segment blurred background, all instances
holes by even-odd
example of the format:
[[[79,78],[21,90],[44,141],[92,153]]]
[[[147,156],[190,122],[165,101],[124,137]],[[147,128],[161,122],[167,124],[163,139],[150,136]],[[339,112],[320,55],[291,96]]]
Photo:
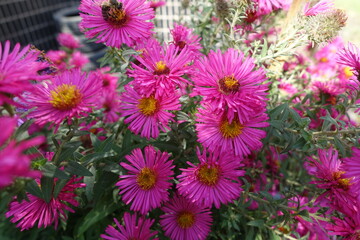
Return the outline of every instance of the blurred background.
[[[85,42],[82,33],[77,29],[77,25],[80,20],[76,10],[80,0],[0,0],[0,43],[9,40],[13,43],[19,42],[23,45],[30,43],[42,50],[58,49],[58,45],[56,40],[56,36],[60,31],[67,32],[72,32],[80,41]],[[335,0],[335,3],[338,8],[346,10],[348,17],[348,21],[347,25],[341,34],[345,41],[351,41],[360,46],[360,0]],[[160,31],[168,32],[167,28],[171,23],[174,14],[164,14],[169,10],[165,6],[157,10],[157,17],[160,24]],[[100,46],[93,45],[82,50],[83,52],[94,53]],[[179,0],[167,0],[168,4],[180,8]],[[174,12],[173,7],[171,12]]]

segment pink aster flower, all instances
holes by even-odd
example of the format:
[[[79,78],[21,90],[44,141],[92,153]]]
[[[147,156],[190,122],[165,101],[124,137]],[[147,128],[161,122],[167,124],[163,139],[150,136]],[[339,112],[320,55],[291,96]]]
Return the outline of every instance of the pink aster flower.
[[[113,92],[107,92],[109,93],[103,95],[100,100],[99,108],[104,108],[104,122],[107,123],[113,123],[119,120],[120,116],[121,106],[120,101],[120,95],[115,91],[111,91]]]
[[[194,58],[198,57],[201,55],[199,51],[202,48],[200,44],[200,40],[199,36],[195,35],[193,32],[193,30],[186,27],[182,25],[179,25],[175,23],[174,25],[174,29],[170,31],[174,41],[171,43],[178,47],[180,51],[185,48],[186,45],[189,51],[189,57]]]
[[[106,67],[98,69],[97,70],[93,72],[96,76],[96,77],[101,79],[104,92],[104,94],[106,94],[110,91],[115,91],[117,87],[117,85],[118,77],[113,74],[109,73],[111,69],[109,68],[111,67]]]
[[[60,33],[57,37],[57,41],[58,41],[60,45],[70,49],[75,49],[80,47],[79,41],[71,34],[69,33]]]
[[[110,240],[126,240],[133,239],[140,240],[159,239],[157,238],[153,238],[157,233],[157,231],[151,231],[150,229],[154,222],[154,220],[146,219],[142,216],[138,217],[136,214],[132,215],[126,212],[124,215],[124,225],[121,225],[118,220],[114,218],[115,223],[119,230],[115,229],[113,226],[109,225],[105,231],[107,235],[101,233],[100,237]]]
[[[173,199],[172,199],[162,207],[163,212],[164,210],[164,215],[160,216],[160,224],[165,232],[165,235],[169,237],[173,240],[202,240],[206,239],[207,235],[209,234],[212,221],[211,213],[209,209],[197,204],[181,196],[175,195]]]
[[[200,95],[204,96],[204,100],[212,103],[220,111],[227,110],[231,120],[233,117],[234,113],[238,113],[240,118],[246,116],[249,112],[255,110],[250,106],[261,105],[260,111],[265,111],[266,101],[266,95],[267,85],[263,84],[266,79],[263,69],[255,70],[255,64],[253,58],[245,58],[243,53],[234,49],[228,49],[224,54],[219,50],[216,52],[210,52],[207,58],[198,61],[196,66],[197,71],[192,74],[195,86],[193,95]],[[246,101],[243,100],[247,97]]]
[[[334,4],[332,0],[322,0],[311,6],[311,1],[309,1],[305,4],[304,11],[304,15],[307,16],[314,16],[328,11],[333,9],[334,8]]]
[[[127,117],[124,121],[127,125],[129,122],[129,129],[136,134],[140,134],[143,138],[144,137],[148,139],[153,138],[157,138],[159,135],[159,131],[160,129],[165,132],[168,128],[169,130],[168,123],[173,120],[174,115],[168,111],[180,110],[180,106],[178,98],[176,95],[170,96],[162,95],[164,96],[156,96],[152,95],[147,97],[147,96],[139,94],[137,90],[132,87],[127,85],[121,99],[122,102],[121,107],[121,116]]]
[[[43,199],[28,193],[27,197],[30,201],[23,200],[19,203],[15,198],[10,204],[9,211],[4,215],[8,218],[12,217],[10,221],[14,223],[18,222],[17,227],[21,229],[21,231],[29,229],[33,227],[37,224],[38,228],[47,227],[54,224],[56,230],[59,222],[59,218],[65,221],[67,218],[65,211],[74,212],[74,211],[69,205],[76,207],[79,205],[78,201],[74,199],[77,195],[74,193],[75,189],[86,186],[82,183],[78,183],[82,178],[71,178],[61,190],[57,197],[52,197],[48,203]]]
[[[68,57],[67,53],[65,51],[61,50],[51,50],[46,53],[47,56],[50,60],[57,68],[60,72],[62,72],[66,70],[67,68],[66,60]]]
[[[346,48],[344,48],[338,53],[338,57],[337,62],[340,64],[351,67],[354,74],[358,79],[360,75],[360,49],[351,43],[350,44],[349,42],[347,50]]]
[[[198,141],[204,145],[210,152],[221,151],[221,153],[232,153],[238,156],[244,156],[249,155],[251,151],[258,150],[262,147],[261,139],[266,136],[266,132],[256,128],[263,128],[270,125],[265,121],[269,118],[263,113],[256,116],[249,116],[246,118],[242,118],[234,117],[232,121],[224,114],[219,116],[214,110],[215,106],[207,105],[205,109],[199,109],[199,113],[197,115],[197,119],[196,130],[198,134]]]
[[[12,99],[14,96],[21,97],[21,94],[25,91],[31,91],[34,85],[31,81],[36,81],[45,79],[48,76],[41,76],[37,73],[48,66],[48,64],[44,62],[38,61],[38,59],[40,52],[38,51],[31,51],[29,45],[20,50],[20,45],[18,42],[15,46],[11,52],[10,49],[10,43],[11,42],[7,41],[3,46],[0,42],[0,105],[7,103],[18,105]]]
[[[146,94],[147,97],[153,94],[156,96],[169,95],[174,94],[176,87],[184,88],[188,82],[182,75],[187,74],[189,69],[187,65],[189,60],[188,55],[189,51],[185,47],[179,54],[178,52],[179,48],[174,45],[169,45],[166,49],[159,47],[155,44],[152,44],[153,48],[145,48],[143,52],[140,56],[136,56],[136,60],[142,64],[140,65],[132,64],[133,70],[129,70],[129,76],[134,78],[134,82],[139,88],[142,94]]]
[[[287,1],[273,0],[256,0],[253,2],[257,2],[258,8],[261,15],[265,15],[268,14],[274,10],[278,9],[283,7],[283,3]]]
[[[54,77],[51,82],[46,85],[38,85],[36,90],[32,94],[28,96],[28,102],[29,108],[38,107],[27,116],[30,118],[34,118],[39,125],[44,125],[49,122],[52,122],[56,125],[60,125],[66,118],[70,122],[73,117],[81,117],[92,111],[92,107],[96,105],[99,95],[99,89],[101,89],[101,83],[98,78],[91,74],[82,73],[79,69],[66,71],[61,74]]]
[[[146,146],[143,153],[140,148],[138,148],[133,150],[131,155],[124,156],[131,163],[129,164],[123,162],[119,164],[128,171],[128,175],[119,176],[121,180],[115,186],[119,186],[123,201],[127,204],[132,203],[130,210],[137,211],[144,215],[154,208],[160,207],[162,203],[168,200],[169,196],[168,190],[172,184],[170,181],[172,179],[173,171],[171,170],[174,166],[172,160],[168,160],[170,156],[168,153],[155,150],[153,146]]]
[[[158,8],[167,4],[166,3],[165,1],[150,1],[150,7],[154,9],[155,11],[156,9],[157,8]]]
[[[239,197],[242,190],[238,177],[244,175],[246,171],[238,170],[241,165],[239,160],[228,154],[221,155],[220,152],[216,152],[207,156],[207,152],[204,150],[202,154],[198,148],[197,150],[197,155],[200,162],[199,164],[195,165],[189,162],[187,162],[191,167],[186,169],[182,169],[182,174],[178,176],[180,182],[177,186],[180,194],[186,197],[202,206],[211,208],[213,204],[216,208],[220,208],[221,204],[225,204]]]
[[[80,24],[85,33],[86,37],[91,38],[97,38],[97,43],[101,42],[104,43],[108,46],[120,48],[123,43],[129,46],[133,45],[134,41],[140,39],[149,38],[152,34],[151,30],[154,26],[152,22],[148,21],[154,18],[154,12],[149,3],[145,0],[82,0],[79,9],[82,20]]]
[[[360,149],[353,147],[352,150],[352,156],[347,158],[344,158],[342,159],[343,163],[341,167],[341,168],[344,172],[344,177],[353,179],[354,187],[356,188],[359,193],[360,191],[360,180],[359,182],[360,176]]]
[[[38,171],[34,171],[30,169],[31,165],[31,160],[37,155],[28,155],[24,154],[24,151],[31,147],[41,144],[45,141],[44,137],[40,136],[35,138],[17,143],[13,140],[10,140],[7,145],[6,143],[10,138],[14,131],[17,123],[17,119],[8,117],[0,117],[0,124],[2,132],[0,136],[0,189],[11,184],[15,178],[20,177],[29,177],[33,178],[40,177],[41,173]]]
[[[78,51],[77,51],[73,53],[70,58],[69,61],[70,68],[78,68],[82,69],[87,64],[90,62],[88,57],[80,52]]]

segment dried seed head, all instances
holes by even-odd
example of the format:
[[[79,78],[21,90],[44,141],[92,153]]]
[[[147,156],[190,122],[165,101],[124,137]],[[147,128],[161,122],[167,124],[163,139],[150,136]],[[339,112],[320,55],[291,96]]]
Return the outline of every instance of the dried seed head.
[[[216,0],[215,3],[215,7],[217,15],[222,19],[224,19],[229,16],[230,12],[229,5],[227,1],[225,0]]]

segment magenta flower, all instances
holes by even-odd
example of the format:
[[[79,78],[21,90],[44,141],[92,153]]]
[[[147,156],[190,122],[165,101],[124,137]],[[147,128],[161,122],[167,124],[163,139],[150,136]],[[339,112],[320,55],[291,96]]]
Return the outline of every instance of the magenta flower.
[[[75,49],[80,47],[79,41],[71,34],[69,33],[60,33],[57,37],[57,41],[58,41],[60,45],[70,49]]]
[[[169,237],[173,240],[204,240],[207,236],[209,234],[212,221],[211,213],[209,209],[196,204],[183,197],[177,195],[161,208],[164,212],[164,215],[160,216],[160,224],[165,232],[165,235]]]
[[[134,82],[139,88],[141,93],[146,95],[148,97],[152,95],[158,96],[174,94],[176,87],[184,88],[188,82],[188,81],[181,76],[187,73],[189,69],[187,65],[189,60],[188,53],[189,53],[187,48],[185,48],[178,54],[179,48],[174,45],[171,45],[166,48],[166,51],[161,47],[156,44],[151,44],[152,48],[145,48],[142,55],[136,56],[136,60],[142,64],[140,65],[132,64],[133,70],[129,70],[129,76],[134,78]]]
[[[310,1],[305,4],[304,11],[304,15],[307,16],[314,16],[328,11],[333,9],[334,8],[334,4],[332,0],[321,0],[318,2],[310,7],[311,3]]]
[[[90,62],[89,58],[85,55],[78,51],[75,51],[71,56],[69,60],[70,69],[71,68],[78,68],[82,69],[87,64]]]
[[[237,156],[244,156],[249,155],[251,151],[258,150],[262,147],[261,139],[266,136],[266,132],[256,128],[263,128],[270,125],[266,122],[265,122],[268,118],[265,112],[256,116],[249,116],[242,118],[234,117],[231,122],[225,113],[219,116],[214,110],[215,106],[207,105],[205,109],[199,109],[199,113],[197,115],[197,119],[196,130],[198,134],[198,141],[204,145],[210,152],[220,151],[221,153],[234,154]]]
[[[344,177],[349,178],[354,180],[352,182],[354,183],[353,187],[357,189],[357,192],[360,192],[360,181],[359,183],[360,175],[360,149],[353,147],[352,149],[353,151],[352,156],[348,158],[344,158],[342,159],[343,163],[340,169],[344,171]]]
[[[129,123],[129,129],[136,134],[142,135],[140,136],[148,139],[153,138],[157,138],[159,135],[159,131],[160,129],[165,132],[169,129],[168,125],[169,121],[173,121],[174,114],[173,114],[168,111],[180,110],[180,106],[178,98],[176,95],[165,95],[157,97],[153,95],[147,96],[139,94],[136,89],[135,89],[130,86],[125,86],[125,91],[122,95],[121,102],[122,100],[121,109],[121,116],[127,117],[124,121],[125,123]]]
[[[114,123],[119,120],[120,116],[121,107],[120,100],[120,96],[116,91],[112,91],[103,95],[100,100],[99,108],[104,108],[104,116],[103,121],[106,123]]]
[[[168,160],[170,156],[168,153],[155,150],[153,146],[146,146],[143,153],[140,148],[138,148],[133,150],[131,155],[124,157],[131,163],[129,164],[123,162],[119,164],[128,171],[128,175],[119,176],[121,180],[115,185],[120,187],[120,193],[125,204],[130,204],[132,202],[130,210],[137,211],[144,215],[154,208],[160,207],[162,203],[168,200],[169,196],[168,190],[172,184],[169,180],[172,180],[173,171],[171,170],[174,166],[172,160]]]
[[[37,73],[48,66],[48,64],[44,62],[38,61],[38,59],[40,52],[30,50],[30,46],[26,46],[20,52],[20,45],[21,44],[17,43],[12,51],[10,51],[10,42],[7,40],[4,46],[0,43],[0,105],[7,103],[17,105],[19,105],[12,100],[13,96],[21,97],[21,94],[26,91],[32,91],[34,84],[30,81],[34,81],[43,80],[49,76],[41,76]]]
[[[87,38],[96,38],[98,43],[102,42],[111,47],[120,48],[123,43],[129,46],[133,45],[133,43],[139,39],[149,38],[152,34],[151,30],[154,26],[152,22],[148,21],[154,18],[154,12],[149,3],[145,0],[82,0],[79,9],[82,20],[80,24],[81,28],[84,29]]]
[[[186,45],[189,51],[189,53],[188,54],[190,58],[196,58],[200,56],[201,54],[199,50],[203,47],[200,44],[200,42],[201,38],[193,33],[193,30],[186,27],[185,26],[174,23],[174,27],[175,28],[170,31],[174,41],[171,43],[178,47],[180,51],[185,48]]]
[[[347,50],[346,48],[344,48],[338,53],[338,57],[337,62],[340,64],[351,67],[354,74],[358,79],[360,75],[360,49],[353,44],[349,42]]]
[[[29,108],[38,107],[29,114],[29,118],[34,118],[36,123],[40,125],[44,125],[49,122],[52,122],[58,126],[66,119],[70,122],[73,117],[81,117],[92,111],[92,107],[96,105],[100,93],[99,89],[101,89],[101,84],[100,80],[91,74],[82,73],[79,69],[73,69],[75,70],[66,71],[59,75],[55,76],[49,84],[45,85],[38,85],[36,90],[32,94],[28,96],[28,102]]]
[[[17,143],[13,140],[10,140],[6,146],[6,143],[10,138],[14,131],[17,123],[17,119],[8,117],[0,117],[0,126],[7,126],[2,129],[2,134],[0,134],[0,185],[0,189],[7,186],[11,184],[15,178],[20,177],[27,177],[34,178],[42,176],[40,172],[31,170],[31,160],[37,155],[28,155],[24,154],[24,151],[31,147],[38,145],[44,142],[45,140],[44,136],[35,137],[35,138]]]
[[[76,207],[80,204],[74,199],[77,195],[74,193],[75,189],[80,188],[86,185],[82,183],[78,183],[82,178],[71,178],[62,189],[56,198],[52,197],[48,203],[43,199],[33,195],[27,194],[29,201],[23,200],[19,202],[15,199],[11,202],[8,213],[7,211],[5,215],[8,218],[12,217],[10,221],[14,223],[18,221],[17,227],[21,229],[21,231],[29,229],[33,227],[37,224],[38,228],[47,227],[54,224],[56,230],[59,222],[59,218],[65,221],[67,218],[65,211],[74,212],[74,211],[69,205]]]
[[[220,111],[228,110],[230,120],[232,120],[234,113],[239,114],[239,118],[247,117],[249,111],[264,112],[266,107],[266,97],[267,85],[263,84],[266,79],[263,69],[255,70],[254,60],[250,58],[245,58],[243,53],[234,49],[228,49],[224,54],[219,50],[216,52],[210,52],[207,58],[198,61],[196,66],[197,71],[192,74],[195,86],[193,95],[200,95],[204,96],[204,101],[210,101]],[[254,109],[253,104],[258,109]]]
[[[213,204],[216,208],[220,208],[221,204],[225,204],[239,197],[242,190],[238,177],[245,175],[245,171],[239,169],[240,165],[240,160],[235,158],[229,154],[220,155],[218,151],[208,156],[205,150],[202,154],[198,148],[197,155],[200,163],[196,165],[189,162],[187,162],[191,167],[186,169],[182,169],[182,174],[178,176],[180,182],[177,186],[180,194],[188,198],[199,205],[211,208]]]
[[[268,14],[274,10],[281,8],[286,4],[286,1],[274,0],[255,0],[256,3],[257,1],[258,8],[261,15],[263,15]]]
[[[149,231],[155,220],[146,219],[142,216],[138,217],[136,214],[132,215],[126,212],[124,215],[124,226],[120,224],[116,218],[114,218],[115,223],[119,230],[115,229],[113,226],[109,225],[105,231],[107,235],[101,233],[100,237],[110,240],[128,240],[133,239],[140,240],[159,239],[157,238],[153,238],[157,233],[157,231]]]

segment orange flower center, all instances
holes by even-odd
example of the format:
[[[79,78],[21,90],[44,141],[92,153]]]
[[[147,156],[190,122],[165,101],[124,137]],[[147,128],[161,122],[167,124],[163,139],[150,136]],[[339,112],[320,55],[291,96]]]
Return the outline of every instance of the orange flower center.
[[[244,127],[239,121],[236,117],[231,123],[226,119],[221,122],[220,125],[220,132],[221,132],[223,137],[226,138],[234,138],[238,136],[242,133],[242,130]]]
[[[170,69],[167,66],[163,61],[158,61],[160,62],[156,62],[156,64],[154,72],[155,75],[166,75],[170,73]]]
[[[177,216],[177,222],[180,227],[184,229],[190,228],[190,227],[194,225],[195,221],[195,215],[193,213],[186,211],[185,211],[181,213]]]
[[[156,183],[157,177],[155,171],[147,167],[144,167],[137,176],[137,180],[136,178],[137,183],[141,189],[146,190],[148,190],[154,187]]]
[[[219,178],[219,168],[216,166],[209,166],[208,164],[204,164],[206,165],[201,166],[198,172],[197,176],[200,182],[204,183],[205,185],[212,186],[216,184],[218,182]]]
[[[346,172],[342,171],[338,171],[333,173],[333,179],[337,181],[337,187],[342,188],[340,189],[348,190],[351,184],[350,181],[352,179],[348,178],[342,178],[342,175]]]
[[[219,80],[219,85],[220,91],[226,94],[233,93],[237,92],[239,89],[240,85],[237,79],[234,78],[234,76],[225,76],[225,77]]]
[[[350,67],[345,67],[343,70],[346,77],[349,78],[353,76],[353,72],[352,72]]]
[[[141,113],[147,116],[150,116],[154,114],[158,111],[158,101],[152,96],[151,96],[148,98],[145,97],[139,100],[139,104],[137,105]]]
[[[325,63],[329,61],[327,57],[322,57],[321,59],[320,57],[320,62],[321,62]]]
[[[120,27],[126,24],[129,20],[127,15],[123,7],[122,3],[117,1],[118,0],[110,0],[109,2],[105,1],[101,6],[103,19],[108,22],[114,25],[115,26]]]
[[[63,84],[59,86],[54,90],[50,91],[50,102],[54,108],[61,110],[67,110],[71,109],[75,107],[80,103],[82,99],[82,95],[76,85]]]

